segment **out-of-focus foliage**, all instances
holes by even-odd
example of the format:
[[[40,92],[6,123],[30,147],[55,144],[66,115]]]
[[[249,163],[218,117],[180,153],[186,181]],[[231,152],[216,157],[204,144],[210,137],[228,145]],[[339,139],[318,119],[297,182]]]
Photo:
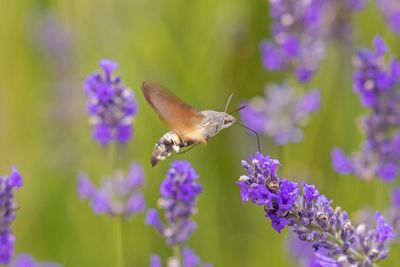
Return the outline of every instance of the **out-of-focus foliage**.
[[[87,204],[77,199],[76,176],[82,169],[97,182],[111,173],[106,154],[91,137],[91,127],[87,121],[83,83],[87,74],[96,70],[100,58],[114,59],[120,66],[117,73],[123,76],[124,83],[134,90],[138,105],[138,114],[135,120],[133,141],[117,154],[119,166],[126,169],[133,159],[143,165],[146,179],[143,192],[149,207],[155,207],[161,182],[172,158],[188,159],[199,174],[204,191],[199,197],[197,221],[198,227],[188,244],[200,255],[216,266],[293,266],[294,262],[286,255],[284,237],[273,231],[260,208],[242,204],[236,181],[241,172],[240,161],[256,151],[256,140],[243,129],[234,126],[224,131],[204,145],[182,155],[174,156],[152,169],[149,160],[154,144],[167,130],[147,104],[140,92],[141,81],[148,79],[163,84],[197,108],[222,110],[230,93],[234,93],[232,109],[240,102],[263,93],[264,86],[271,82],[279,83],[286,79],[285,74],[267,73],[262,66],[259,46],[262,39],[270,37],[267,1],[224,0],[216,1],[153,0],[111,1],[46,0],[16,1],[1,0],[0,8],[0,174],[7,173],[11,165],[17,165],[24,178],[24,187],[16,193],[20,207],[13,227],[16,238],[16,252],[31,252],[36,258],[60,262],[65,266],[114,266],[116,245],[115,220],[108,217],[95,215]],[[307,86],[295,85],[298,89],[317,88],[321,89],[321,111],[315,114],[304,131],[304,141],[279,148],[266,138],[261,139],[263,152],[279,159],[284,166],[281,175],[315,184],[323,194],[334,200],[333,204],[345,207],[350,214],[363,207],[383,210],[389,206],[389,186],[377,180],[366,182],[350,176],[341,176],[331,171],[330,150],[337,145],[350,152],[360,146],[362,137],[354,121],[365,111],[351,87],[351,65],[352,49],[360,45],[369,46],[374,35],[380,33],[396,55],[400,56],[399,37],[390,31],[373,4],[366,9],[354,16],[354,44],[329,43],[327,55],[314,79]],[[164,258],[170,254],[162,240],[154,230],[144,224],[144,213],[123,223],[123,247],[125,266],[148,266],[150,254],[157,251]],[[388,258],[380,266],[396,266],[400,260],[399,245],[393,246]]]

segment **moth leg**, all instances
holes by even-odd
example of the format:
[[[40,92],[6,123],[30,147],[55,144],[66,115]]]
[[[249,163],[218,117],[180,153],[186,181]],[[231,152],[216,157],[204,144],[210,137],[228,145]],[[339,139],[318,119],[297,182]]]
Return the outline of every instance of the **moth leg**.
[[[183,151],[177,153],[178,155],[183,154],[191,150],[199,144],[194,144],[192,145],[187,149]]]

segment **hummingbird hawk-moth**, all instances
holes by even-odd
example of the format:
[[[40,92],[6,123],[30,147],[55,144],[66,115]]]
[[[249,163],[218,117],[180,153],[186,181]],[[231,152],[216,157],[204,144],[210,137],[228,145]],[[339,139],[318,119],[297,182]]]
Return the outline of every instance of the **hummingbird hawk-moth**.
[[[150,105],[156,112],[162,120],[168,124],[171,130],[162,136],[156,144],[151,157],[151,161],[152,167],[156,165],[158,161],[166,159],[174,150],[177,154],[182,147],[193,147],[196,145],[204,143],[209,139],[214,136],[222,130],[231,126],[236,122],[236,118],[226,112],[232,95],[229,98],[224,112],[220,112],[211,110],[198,111],[194,108],[184,102],[167,89],[155,83],[146,80],[142,85],[142,90],[145,98]]]

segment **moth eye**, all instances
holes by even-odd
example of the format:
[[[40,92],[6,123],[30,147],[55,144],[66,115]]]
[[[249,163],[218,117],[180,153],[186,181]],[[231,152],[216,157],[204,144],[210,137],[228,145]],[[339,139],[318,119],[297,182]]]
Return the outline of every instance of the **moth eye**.
[[[223,124],[224,122],[224,125],[227,125],[229,122],[226,120],[224,120]]]

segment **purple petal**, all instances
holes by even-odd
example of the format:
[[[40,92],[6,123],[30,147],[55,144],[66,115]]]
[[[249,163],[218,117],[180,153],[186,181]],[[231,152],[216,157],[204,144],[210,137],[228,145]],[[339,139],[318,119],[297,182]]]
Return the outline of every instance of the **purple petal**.
[[[154,227],[162,234],[164,230],[164,228],[163,224],[162,224],[158,214],[158,211],[154,209],[149,209],[147,212],[147,214],[145,222],[148,225],[150,225]]]
[[[78,177],[78,187],[77,185],[78,194],[79,198],[84,199],[92,198],[91,197],[96,189],[95,187],[88,176],[85,174],[80,174]]]
[[[153,254],[152,256],[151,254],[150,263],[150,267],[162,267],[162,265],[161,260],[159,256],[155,254]]]
[[[91,202],[92,209],[95,213],[99,214],[103,214],[109,212],[110,210],[110,201],[106,193],[105,193],[101,191],[96,191],[92,197]]]
[[[137,192],[131,196],[125,206],[124,214],[125,216],[129,216],[135,213],[143,212],[145,210],[146,206],[144,198],[142,194]]]
[[[94,126],[94,130],[93,135],[94,139],[96,139],[100,144],[105,145],[106,145],[111,141],[112,135],[110,127],[104,124],[99,124]]]
[[[182,252],[183,263],[183,267],[197,267],[199,266],[201,262],[199,257],[190,249],[188,248],[184,248]]]
[[[15,166],[13,167],[12,168],[12,172],[8,179],[9,186],[13,187],[17,187],[18,188],[22,186],[23,185],[23,181],[22,177]]]
[[[332,164],[335,171],[342,174],[348,174],[352,172],[353,170],[353,164],[349,158],[345,155],[341,149],[337,148],[336,148],[332,150],[332,155],[331,153],[332,159]]]

